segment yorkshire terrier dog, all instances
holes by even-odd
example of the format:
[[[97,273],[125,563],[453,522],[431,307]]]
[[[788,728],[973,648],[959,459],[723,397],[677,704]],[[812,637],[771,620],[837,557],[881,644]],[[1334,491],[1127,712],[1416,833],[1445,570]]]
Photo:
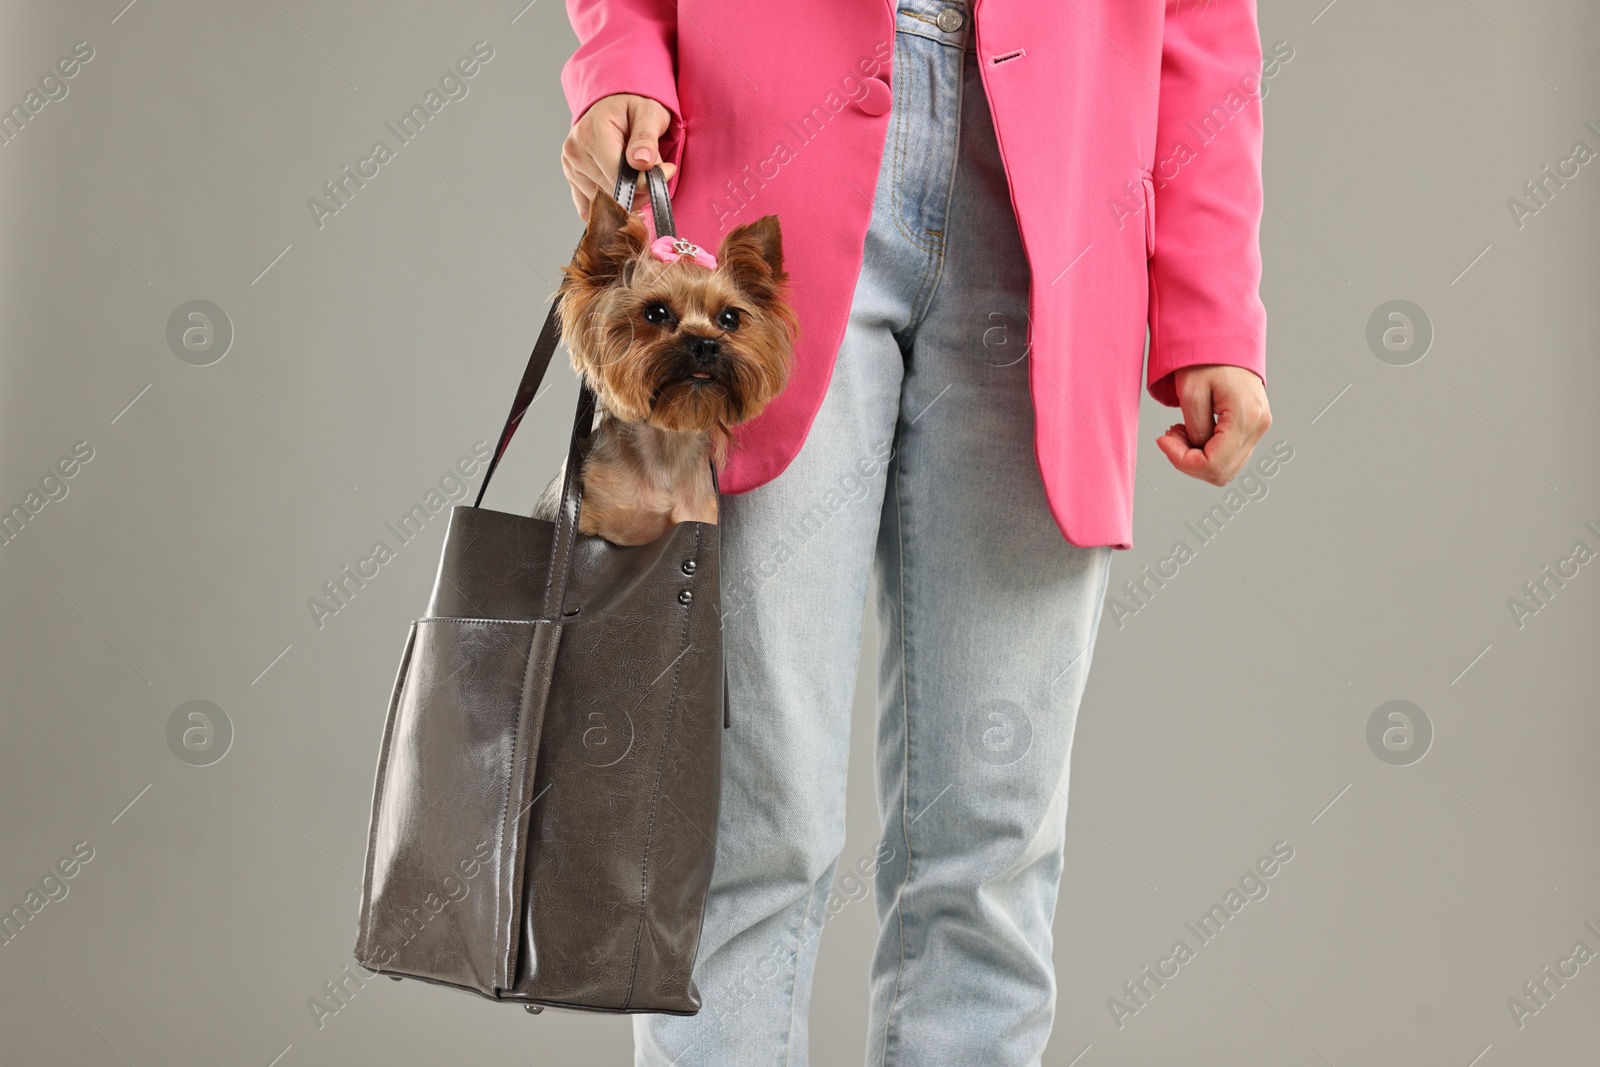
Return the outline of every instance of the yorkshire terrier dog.
[[[678,237],[664,236],[652,242],[643,221],[601,189],[593,199],[583,240],[557,291],[561,329],[575,370],[596,394],[600,417],[581,472],[579,531],[621,545],[647,544],[681,521],[717,522],[717,505],[709,464],[724,465],[730,429],[757,416],[787,384],[799,322],[788,298],[778,218],[770,215],[731,230],[715,255]],[[566,464],[532,509],[532,516],[553,520],[558,512]]]

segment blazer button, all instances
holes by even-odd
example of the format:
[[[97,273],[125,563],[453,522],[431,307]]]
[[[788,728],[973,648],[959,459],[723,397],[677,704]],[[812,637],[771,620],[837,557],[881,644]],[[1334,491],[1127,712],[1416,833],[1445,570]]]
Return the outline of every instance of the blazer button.
[[[851,101],[858,110],[869,116],[878,116],[888,112],[892,105],[892,96],[890,88],[882,79],[874,77],[865,80],[866,93],[859,98]]]

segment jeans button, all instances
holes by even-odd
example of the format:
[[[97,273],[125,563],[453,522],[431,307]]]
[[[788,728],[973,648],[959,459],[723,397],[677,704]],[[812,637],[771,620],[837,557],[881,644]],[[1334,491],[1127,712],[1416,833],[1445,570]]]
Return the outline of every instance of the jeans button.
[[[948,8],[939,13],[936,20],[938,26],[943,32],[954,33],[961,29],[964,24],[964,18],[960,10]]]

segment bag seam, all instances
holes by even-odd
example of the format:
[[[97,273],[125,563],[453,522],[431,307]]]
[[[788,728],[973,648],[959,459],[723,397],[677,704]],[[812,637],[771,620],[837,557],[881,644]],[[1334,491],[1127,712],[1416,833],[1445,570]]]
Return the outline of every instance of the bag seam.
[[[375,794],[368,840],[368,854],[363,871],[363,887],[370,887],[375,863],[372,841],[384,808],[383,790],[388,778],[388,756],[391,746],[394,721],[398,715],[404,686],[409,679],[415,641],[414,622],[403,655],[385,724],[384,734],[380,743],[380,758],[375,784]],[[364,893],[360,950],[367,959],[372,958],[374,919],[372,903],[369,895]]]
[[[415,619],[415,623],[432,623],[436,622],[481,625],[527,625],[531,626],[549,620],[535,619],[530,620],[510,619],[465,618],[445,616],[432,616]]]
[[[497,866],[504,868],[505,863],[506,815],[509,809],[509,796],[512,783],[516,777],[517,752],[523,735],[523,708],[527,694],[527,679],[533,663],[533,650],[531,641],[526,654],[526,663],[519,689],[517,705],[518,717],[511,744],[511,770],[507,775],[497,827],[496,858]],[[501,890],[495,893],[495,930],[497,939],[503,930],[502,919],[502,905],[508,889],[503,868],[498,872]],[[515,981],[508,962],[506,977],[508,986]],[[506,945],[506,955],[511,952],[509,936]]]

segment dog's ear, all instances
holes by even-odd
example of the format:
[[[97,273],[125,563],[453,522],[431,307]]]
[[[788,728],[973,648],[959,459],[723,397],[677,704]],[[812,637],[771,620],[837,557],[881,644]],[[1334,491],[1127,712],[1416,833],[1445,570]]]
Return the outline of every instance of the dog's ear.
[[[621,207],[608,191],[601,189],[591,200],[586,230],[573,261],[571,272],[580,281],[596,286],[612,284],[621,276],[625,265],[644,250],[648,236],[642,219]]]
[[[728,272],[739,285],[754,296],[769,300],[774,297],[777,286],[786,279],[783,267],[782,240],[778,216],[769,215],[753,222],[736,227],[723,241],[717,256],[719,268]]]

